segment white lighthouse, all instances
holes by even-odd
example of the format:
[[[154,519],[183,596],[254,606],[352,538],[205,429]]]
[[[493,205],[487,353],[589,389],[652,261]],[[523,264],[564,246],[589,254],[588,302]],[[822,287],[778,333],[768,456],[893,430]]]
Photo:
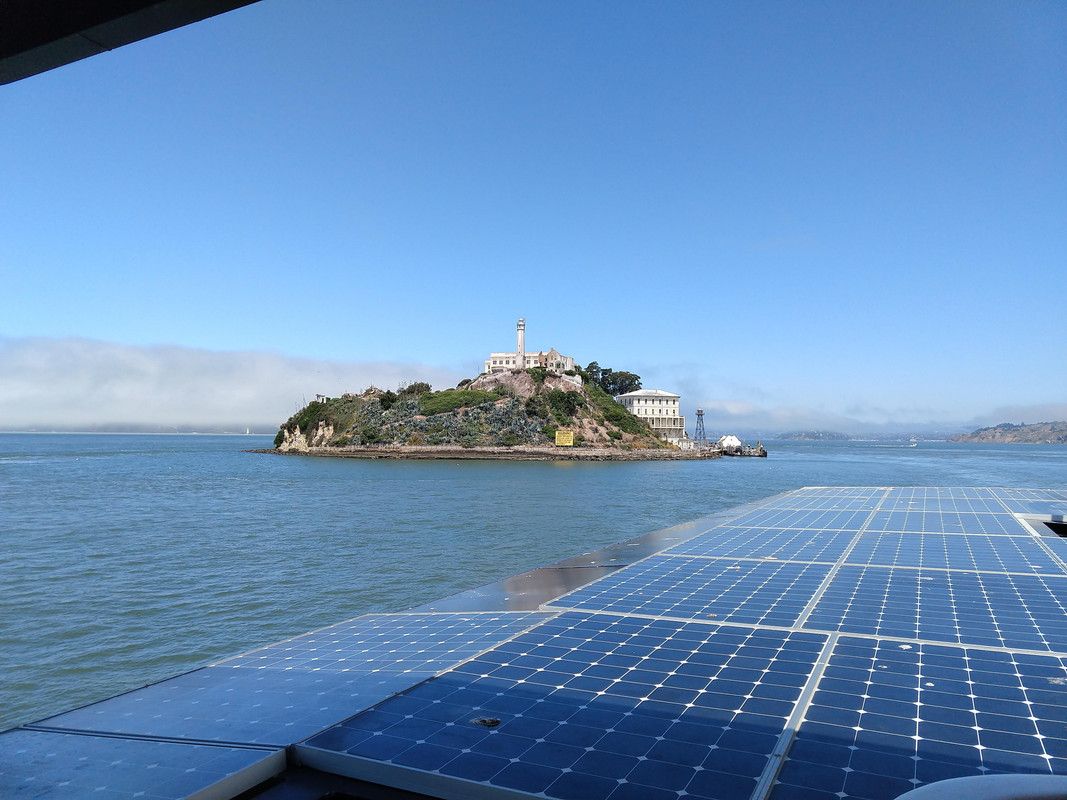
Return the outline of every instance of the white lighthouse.
[[[573,358],[561,355],[554,347],[548,351],[538,351],[527,355],[525,343],[525,318],[519,318],[516,328],[517,338],[517,352],[494,352],[485,360],[483,373],[495,373],[527,369],[533,367],[542,367],[558,373],[575,372],[576,366]],[[580,381],[580,377],[573,374],[567,377],[571,382]]]
[[[517,342],[516,363],[519,368],[525,368],[526,361],[525,354],[525,322],[524,318],[519,318],[517,325]]]

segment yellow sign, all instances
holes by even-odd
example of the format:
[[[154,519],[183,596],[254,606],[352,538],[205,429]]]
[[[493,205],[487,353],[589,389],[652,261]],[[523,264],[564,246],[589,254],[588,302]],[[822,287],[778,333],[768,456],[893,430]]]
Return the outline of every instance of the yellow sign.
[[[557,430],[555,436],[555,446],[573,446],[574,440],[574,435],[573,431]]]

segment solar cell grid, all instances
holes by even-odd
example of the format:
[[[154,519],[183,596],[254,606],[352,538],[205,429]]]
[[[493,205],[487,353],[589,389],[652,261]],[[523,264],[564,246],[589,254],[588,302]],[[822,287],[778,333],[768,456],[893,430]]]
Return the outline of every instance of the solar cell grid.
[[[711,531],[664,551],[664,554],[714,557],[753,558],[771,558],[783,560],[837,562],[856,534],[850,531],[831,531],[811,529],[799,530],[784,528],[758,528],[725,526]]]
[[[769,561],[743,561],[732,559],[701,559],[677,556],[657,556],[645,560],[579,589],[554,601],[544,608],[569,608],[630,614],[656,615],[684,619],[714,619],[718,621],[784,626],[793,626],[806,604],[830,569],[830,565]]]
[[[940,514],[929,514],[914,510],[903,510],[899,511],[878,511],[873,514],[867,526],[869,530],[908,532],[920,533],[929,531],[941,533],[950,531],[954,527],[959,532],[963,531],[960,526],[945,526]]]
[[[825,636],[656,620],[632,620],[613,616],[567,613],[542,625],[537,636],[521,635],[508,645],[506,659],[498,652],[478,658],[307,742],[309,747],[347,753],[358,758],[418,769],[441,781],[465,780],[557,798],[579,797],[594,800],[685,795],[730,800],[748,798],[766,767],[824,642]]]
[[[287,746],[473,656],[545,619],[545,613],[501,613],[497,614],[426,614],[369,616],[321,630],[44,720],[41,724],[53,728],[166,738]]]
[[[836,499],[867,499],[884,497],[888,489],[876,487],[852,487],[838,486],[836,487],[806,487],[789,492],[774,498],[774,504],[786,507],[794,499],[798,497],[805,498],[810,497]]]
[[[1067,498],[1062,497],[1063,493],[1050,492],[1048,497],[1034,497],[1030,496],[1005,498],[1004,504],[1012,513],[1033,514],[1063,518],[1067,515]]]
[[[930,512],[914,509],[903,510],[878,510],[871,517],[867,529],[872,530],[923,533],[950,533],[957,534],[966,533],[1000,535],[1027,535],[1026,531],[1012,515],[1007,513],[998,514],[948,511],[944,512]]]
[[[402,772],[420,776],[420,788],[458,798],[473,786],[553,798],[677,800],[682,797],[759,800],[885,799],[942,778],[1003,772],[1067,773],[1067,569],[1053,552],[1067,541],[1036,538],[1008,512],[1038,514],[1067,509],[1067,492],[1011,489],[822,487],[790,492],[751,511],[739,509],[686,528],[701,534],[559,597],[537,612],[373,615],[337,625],[45,721],[81,731],[125,736],[206,741],[283,745],[310,734],[299,755],[325,754],[373,780]]]
[[[1067,490],[1055,489],[1010,488],[995,490],[998,497],[1005,501],[1054,501],[1067,502]]]
[[[1009,513],[992,513],[964,512],[960,511],[958,515],[961,527],[968,533],[981,533],[992,535],[1025,536],[1027,532],[1015,517]]]
[[[962,512],[1004,514],[1007,510],[1005,506],[1000,500],[990,497],[968,497],[935,495],[922,497],[893,497],[885,499],[881,504],[881,510],[912,510],[937,513],[946,512]]]
[[[232,790],[243,791],[264,780],[284,766],[284,753],[266,750],[187,743],[150,741],[111,737],[97,737],[58,732],[17,729],[5,733],[0,785],[4,798],[97,798],[104,800],[143,798],[150,800],[179,800],[194,796],[216,796],[211,787],[226,779]]]
[[[935,569],[984,570],[1014,572],[1033,572],[1059,575],[1064,574],[1063,566],[1032,538],[998,536],[941,534],[929,533],[868,532],[861,534],[847,557],[847,563],[856,564],[920,567]]]
[[[358,671],[404,670],[421,669],[442,663],[449,665],[470,656],[542,620],[541,613],[510,613],[462,614],[404,614],[370,615],[333,626],[220,662],[217,666],[233,668],[237,667]]]
[[[763,508],[733,520],[731,524],[737,527],[781,528],[802,529],[843,530],[859,531],[863,528],[871,513],[867,510],[847,510],[825,509],[805,510],[770,508]]]
[[[921,487],[894,487],[887,490],[886,499],[890,501],[899,498],[917,499],[934,498],[955,498],[967,500],[976,499],[998,499],[1004,490],[981,487]]]
[[[953,777],[1020,772],[1067,775],[1067,727],[1063,724],[1066,674],[1060,658],[842,637],[836,645],[770,796],[774,800],[798,797],[847,797],[888,800],[919,785]]]
[[[857,510],[873,510],[878,504],[886,491],[879,489],[816,489],[798,490],[780,497],[774,504],[774,508],[802,510],[816,509]]]
[[[812,629],[1009,648],[1060,651],[1067,651],[1067,577],[946,572],[845,565],[835,574],[804,625]]]

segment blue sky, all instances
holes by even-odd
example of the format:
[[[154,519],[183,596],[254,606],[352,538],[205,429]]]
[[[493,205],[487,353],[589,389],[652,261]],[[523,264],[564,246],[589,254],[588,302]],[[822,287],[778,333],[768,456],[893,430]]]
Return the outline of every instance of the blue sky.
[[[123,415],[168,423],[229,414],[254,423],[280,423],[302,396],[362,389],[371,382],[436,378],[436,388],[477,373],[490,350],[513,349],[515,319],[527,319],[527,345],[642,374],[646,387],[679,391],[687,414],[702,404],[716,429],[921,427],[1067,418],[1067,347],[1059,312],[1067,285],[1067,10],[1063,3],[334,2],[265,0],[252,6],[0,88],[0,426],[97,419],[130,398]],[[151,415],[161,373],[171,393],[190,382],[202,387],[176,409]],[[89,349],[93,357],[74,384],[69,363]]]

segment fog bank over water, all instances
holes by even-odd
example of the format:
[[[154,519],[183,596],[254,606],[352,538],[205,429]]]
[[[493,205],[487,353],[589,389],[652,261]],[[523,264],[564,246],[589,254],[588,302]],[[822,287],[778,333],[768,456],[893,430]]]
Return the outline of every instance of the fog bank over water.
[[[318,393],[334,396],[375,386],[390,388],[415,381],[426,381],[436,389],[452,388],[462,379],[475,377],[480,365],[472,361],[463,371],[410,362],[318,360],[264,351],[214,351],[173,345],[137,346],[77,338],[0,338],[0,430],[129,431],[273,432],[287,418]],[[668,366],[643,372],[645,387],[680,392],[690,434],[694,434],[697,406],[704,407],[707,434],[750,432],[764,435],[791,430],[823,430],[854,434],[957,433],[1005,422],[1041,422],[1067,419],[1067,403],[999,407],[979,416],[969,413],[953,417],[950,410],[935,407],[887,408],[868,402],[837,410],[785,403],[744,385],[701,380],[698,371]]]
[[[412,363],[322,361],[267,352],[243,351],[216,352],[170,345],[142,347],[74,338],[0,338],[0,430],[126,430],[176,428],[182,430],[275,431],[282,422],[318,393],[334,396],[347,392],[359,392],[371,385],[389,388],[421,379],[440,389],[453,386],[465,376],[449,370]]]

